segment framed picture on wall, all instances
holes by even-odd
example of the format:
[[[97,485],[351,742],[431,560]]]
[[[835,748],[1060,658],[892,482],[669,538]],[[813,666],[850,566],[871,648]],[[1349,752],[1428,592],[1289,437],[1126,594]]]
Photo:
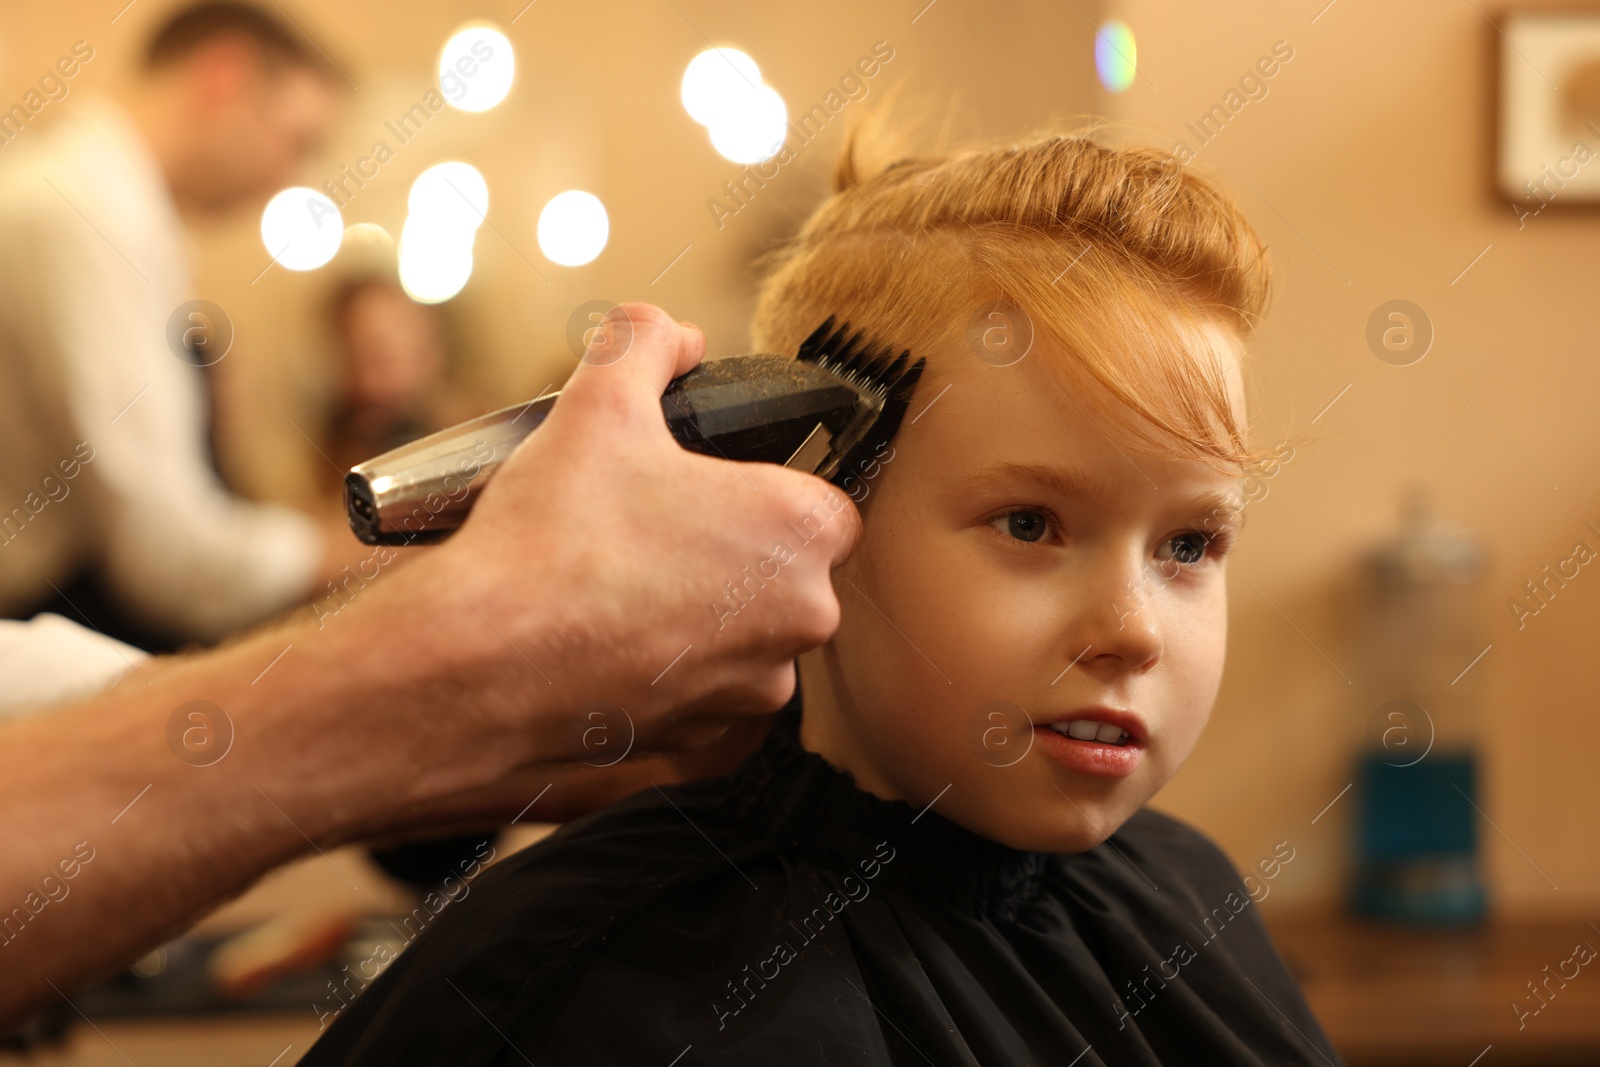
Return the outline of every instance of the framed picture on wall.
[[[1495,21],[1497,58],[1494,177],[1496,191],[1508,198],[1519,213],[1557,206],[1600,205],[1600,6],[1504,10]]]

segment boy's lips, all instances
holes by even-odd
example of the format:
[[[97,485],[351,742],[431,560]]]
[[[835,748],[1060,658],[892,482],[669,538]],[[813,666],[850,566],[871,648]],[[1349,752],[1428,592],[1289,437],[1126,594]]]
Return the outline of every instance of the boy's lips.
[[[1093,723],[1099,726],[1118,727],[1124,736],[1123,744],[1143,747],[1148,741],[1148,730],[1141,718],[1135,713],[1101,706],[1089,706],[1059,713],[1048,713],[1035,721],[1035,726],[1049,728],[1066,735],[1074,723]],[[1080,740],[1092,740],[1084,728],[1079,727],[1076,732],[1083,734]]]
[[[1142,760],[1149,732],[1142,720],[1132,712],[1095,706],[1052,715],[1034,725],[1035,739],[1042,751],[1050,758],[1070,771],[1093,777],[1122,778],[1132,773]],[[1117,730],[1113,740],[1099,741],[1099,734]],[[1097,731],[1093,737],[1087,736],[1091,726]]]

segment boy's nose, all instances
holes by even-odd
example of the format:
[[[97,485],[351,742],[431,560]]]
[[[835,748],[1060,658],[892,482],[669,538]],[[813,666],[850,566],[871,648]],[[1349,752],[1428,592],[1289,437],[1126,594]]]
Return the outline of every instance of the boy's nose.
[[[1142,557],[1103,562],[1087,589],[1080,589],[1080,595],[1086,594],[1067,644],[1071,646],[1070,656],[1081,656],[1081,665],[1099,664],[1129,671],[1149,669],[1161,655],[1163,642],[1156,601],[1160,594],[1161,576],[1148,566]]]

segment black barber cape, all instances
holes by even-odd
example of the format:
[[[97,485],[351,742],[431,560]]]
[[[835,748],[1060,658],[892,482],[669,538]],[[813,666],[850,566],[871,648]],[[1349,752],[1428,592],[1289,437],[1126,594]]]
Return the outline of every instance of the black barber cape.
[[[579,820],[490,869],[329,1026],[302,1066],[485,1065],[681,1067],[813,1064],[977,1067],[1181,1064],[1339,1064],[1339,1059],[1272,945],[1238,873],[1210,840],[1174,819],[1142,809],[1103,844],[1079,854],[1021,853],[978,836],[930,811],[876,798],[798,743],[798,696],[758,752],[729,777],[646,791]]]

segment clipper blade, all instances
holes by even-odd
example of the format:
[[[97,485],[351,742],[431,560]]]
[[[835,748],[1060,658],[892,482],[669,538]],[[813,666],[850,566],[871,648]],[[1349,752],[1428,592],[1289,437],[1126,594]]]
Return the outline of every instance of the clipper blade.
[[[813,364],[846,381],[868,400],[872,415],[859,427],[859,438],[842,449],[830,469],[819,469],[817,473],[848,492],[851,480],[869,468],[875,456],[897,433],[926,364],[925,357],[910,363],[909,349],[894,357],[891,347],[871,344],[860,331],[830,316],[801,343],[796,359]]]

